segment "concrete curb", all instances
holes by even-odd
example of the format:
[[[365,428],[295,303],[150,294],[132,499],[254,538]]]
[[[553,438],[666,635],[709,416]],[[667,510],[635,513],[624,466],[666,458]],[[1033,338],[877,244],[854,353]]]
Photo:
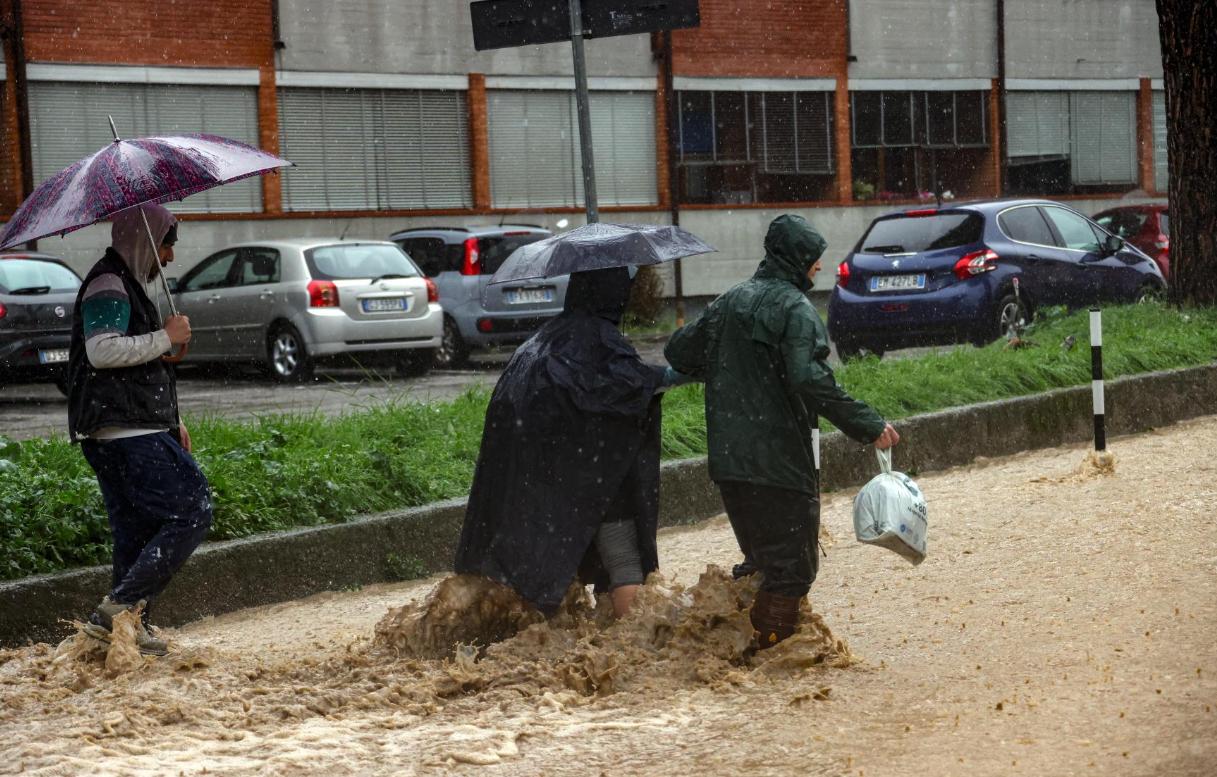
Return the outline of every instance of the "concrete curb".
[[[349,522],[206,544],[187,563],[157,604],[156,622],[171,626],[242,608],[298,598],[319,592],[432,574],[448,568],[464,517],[464,498],[358,519]],[[1090,440],[1092,433],[1091,389],[1083,386],[1014,399],[991,402],[908,418],[898,423],[902,438],[895,460],[901,470],[916,474],[967,464],[977,459]],[[109,567],[94,567],[0,583],[0,646],[61,639],[66,631],[60,619],[81,618],[91,610],[109,585]],[[1217,364],[1213,365],[1125,378],[1107,383],[1107,428],[1110,435],[1134,433],[1217,412]],[[723,512],[719,496],[709,479],[705,459],[690,459],[663,464],[659,522],[664,526],[696,522]],[[826,491],[859,485],[872,478],[877,468],[871,451],[836,432],[824,437],[822,484]]]

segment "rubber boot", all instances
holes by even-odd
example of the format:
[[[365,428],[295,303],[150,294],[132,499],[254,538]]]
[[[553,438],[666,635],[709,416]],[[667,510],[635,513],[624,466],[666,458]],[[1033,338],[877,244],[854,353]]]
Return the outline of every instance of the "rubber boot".
[[[796,630],[802,597],[783,596],[762,590],[757,593],[750,615],[751,622],[756,632],[757,645],[760,650],[766,649],[791,636]]]
[[[111,642],[111,633],[113,626],[113,618],[120,613],[138,608],[142,611],[145,607],[145,601],[134,604],[125,604],[113,602],[107,595],[93,612],[83,629],[86,634],[107,643]],[[140,653],[145,655],[162,656],[168,654],[168,645],[164,640],[151,636],[141,619],[137,622],[136,643]]]

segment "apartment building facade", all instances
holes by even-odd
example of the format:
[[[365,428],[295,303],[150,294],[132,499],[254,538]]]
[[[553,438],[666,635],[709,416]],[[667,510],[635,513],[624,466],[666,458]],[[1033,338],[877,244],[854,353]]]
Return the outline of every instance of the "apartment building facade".
[[[586,43],[598,192],[604,220],[667,223],[674,217],[720,250],[685,264],[681,283],[687,295],[715,295],[752,272],[767,222],[782,211],[806,214],[829,238],[826,278],[875,215],[912,202],[1025,194],[1066,199],[1088,213],[1116,200],[1164,196],[1168,174],[1157,18],[1153,0],[701,0],[701,27],[672,33],[669,57],[661,35],[594,39]],[[265,237],[335,234],[379,238],[411,225],[581,222],[583,197],[569,45],[560,44],[474,52],[468,3],[461,0],[331,0],[226,0],[169,6],[149,0],[86,4],[68,0],[0,0],[6,31],[0,77],[0,222],[17,207],[25,189],[110,141],[109,115],[123,135],[202,131],[233,137],[283,155],[298,165],[284,173],[222,187],[175,204],[184,222],[179,253],[184,268],[230,242]],[[109,235],[99,227],[39,245],[84,269],[101,251]]]

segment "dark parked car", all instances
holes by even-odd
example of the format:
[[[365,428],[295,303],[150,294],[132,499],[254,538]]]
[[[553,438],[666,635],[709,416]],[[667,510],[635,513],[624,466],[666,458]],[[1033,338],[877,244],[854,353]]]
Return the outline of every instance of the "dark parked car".
[[[1168,207],[1165,203],[1141,205],[1122,206],[1102,211],[1094,216],[1095,222],[1105,229],[1132,244],[1152,258],[1158,265],[1163,276],[1169,280],[1170,276],[1169,268],[1170,230]]]
[[[435,366],[447,368],[461,366],[473,348],[522,343],[550,318],[562,312],[568,276],[491,285],[487,283],[511,253],[521,246],[549,237],[552,232],[533,225],[496,225],[472,227],[436,227],[408,229],[393,234],[389,239],[399,245],[437,285],[444,309],[443,341],[435,356]]]
[[[66,392],[65,370],[68,359],[74,303],[81,281],[74,271],[54,257],[35,253],[0,253],[0,380],[11,382],[34,380],[54,382]]]
[[[1082,308],[1102,301],[1133,302],[1162,294],[1166,283],[1156,264],[1146,254],[1067,206],[1044,200],[1002,200],[894,212],[875,219],[847,258],[840,265],[829,305],[828,330],[843,359],[865,350],[878,355],[895,348],[960,342],[987,343],[1030,320],[1037,307],[1059,305]]]

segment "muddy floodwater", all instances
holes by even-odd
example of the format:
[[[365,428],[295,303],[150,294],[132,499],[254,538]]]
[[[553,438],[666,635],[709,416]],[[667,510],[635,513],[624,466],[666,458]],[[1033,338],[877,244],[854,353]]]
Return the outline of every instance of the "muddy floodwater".
[[[491,633],[515,635],[481,652],[471,648],[444,659],[428,657],[426,640],[448,627],[451,612],[436,613],[433,594],[457,601],[462,590],[437,590],[439,579],[345,591],[226,615],[166,631],[175,651],[161,660],[104,651],[86,640],[0,651],[0,774],[471,775],[955,775],[1217,775],[1217,500],[1217,417],[1112,441],[1114,461],[1088,462],[1084,446],[1032,452],[917,478],[930,504],[929,556],[920,566],[852,540],[851,490],[824,497],[827,554],[797,637],[757,656],[748,648],[750,583],[731,581],[723,571],[739,559],[725,518],[660,534],[661,576],[643,590],[634,614],[617,624],[589,597],[572,596],[554,622],[539,623],[525,611],[511,611],[487,625]],[[410,624],[427,611],[434,616],[423,631]]]

